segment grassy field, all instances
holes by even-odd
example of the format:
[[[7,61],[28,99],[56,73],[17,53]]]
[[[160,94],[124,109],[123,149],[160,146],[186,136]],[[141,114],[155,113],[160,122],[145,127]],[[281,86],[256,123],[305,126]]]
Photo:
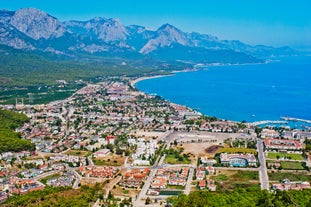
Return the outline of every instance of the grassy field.
[[[161,195],[176,196],[182,193],[184,191],[180,191],[176,190],[177,191],[171,190],[161,190],[160,192],[160,196]]]
[[[112,154],[110,155],[109,155],[103,158],[93,159],[94,164],[97,165],[104,166],[102,165],[111,166],[119,166],[123,165],[126,158],[125,156],[115,155],[116,154]]]
[[[192,162],[188,159],[182,158],[182,160],[180,160],[174,157],[176,156],[169,154],[167,155],[166,156],[164,162],[170,164],[189,164]]]
[[[301,162],[293,162],[285,161],[281,161],[281,165],[282,169],[287,170],[304,170],[304,167],[303,167]]]
[[[228,154],[237,153],[241,153],[245,154],[248,153],[256,155],[257,153],[258,152],[254,149],[242,148],[219,148],[217,152],[218,153],[230,153]]]
[[[79,150],[70,150],[68,151],[64,154],[78,156],[82,156],[86,157],[92,154],[91,153],[91,152]]]
[[[55,173],[55,174],[45,177],[40,180],[43,184],[46,184],[47,180],[51,179],[52,178],[57,178],[61,176],[60,173]]]
[[[259,175],[257,171],[220,171],[220,174],[219,172],[214,176],[210,176],[211,179],[215,180],[219,190],[221,191],[226,190],[232,190],[236,188],[237,187],[247,188],[248,187],[259,187]]]
[[[311,181],[311,175],[304,174],[302,173],[297,173],[279,172],[275,172],[273,173],[268,173],[269,179],[269,180],[274,181],[281,181],[285,179],[288,179],[292,181]]]
[[[167,189],[174,189],[181,190],[185,189],[185,186],[175,185],[167,185]]]
[[[272,159],[282,159],[282,157],[286,157],[291,159],[292,160],[303,160],[303,156],[300,154],[295,154],[279,153],[268,153],[267,158]]]

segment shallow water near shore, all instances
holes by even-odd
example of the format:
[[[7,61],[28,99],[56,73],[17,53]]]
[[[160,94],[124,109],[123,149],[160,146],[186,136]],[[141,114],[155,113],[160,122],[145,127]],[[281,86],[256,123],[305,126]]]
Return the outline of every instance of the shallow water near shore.
[[[213,116],[229,120],[240,121],[244,120],[248,122],[267,120],[279,120],[281,116],[297,117],[303,119],[311,120],[311,56],[297,56],[293,57],[282,58],[278,61],[274,61],[266,64],[223,66],[218,66],[210,67],[206,70],[202,70],[193,72],[177,73],[173,76],[164,77],[153,79],[149,79],[138,82],[135,85],[137,89],[150,94],[156,94],[172,102],[190,107],[206,115]]]

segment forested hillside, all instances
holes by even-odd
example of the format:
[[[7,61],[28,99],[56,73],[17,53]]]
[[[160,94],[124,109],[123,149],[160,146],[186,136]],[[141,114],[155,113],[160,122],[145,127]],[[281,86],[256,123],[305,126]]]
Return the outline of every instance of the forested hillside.
[[[22,151],[24,150],[33,151],[35,148],[34,144],[33,144],[28,140],[24,140],[20,139],[19,134],[15,132],[14,133],[14,129],[20,126],[24,123],[30,120],[29,119],[29,118],[23,114],[21,114],[14,112],[0,109],[0,153],[9,151],[16,152]]]
[[[302,207],[307,206],[311,206],[311,189],[299,191],[295,190],[289,191],[278,191],[274,193],[270,193],[267,191],[263,191],[256,188],[252,188],[244,189],[239,188],[231,192],[222,192],[218,193],[205,191],[200,191],[192,192],[187,196],[183,194],[176,197],[172,197],[170,200],[173,204],[174,207],[189,207],[193,206],[198,207],[225,207],[223,206],[240,207],[259,206],[266,207],[287,207],[291,206],[295,207],[298,206]]]

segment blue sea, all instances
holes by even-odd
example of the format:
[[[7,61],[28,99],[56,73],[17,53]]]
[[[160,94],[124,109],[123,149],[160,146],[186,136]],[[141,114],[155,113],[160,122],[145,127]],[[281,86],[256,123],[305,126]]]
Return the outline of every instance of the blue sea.
[[[280,120],[280,116],[286,116],[304,119],[311,120],[311,56],[297,56],[284,58],[264,64],[243,65],[221,66],[212,66],[202,70],[191,72],[181,72],[171,76],[144,80],[139,82],[135,85],[137,89],[150,94],[156,94],[169,101],[190,107],[206,115],[229,120],[240,121],[244,120],[248,122],[267,120]]]

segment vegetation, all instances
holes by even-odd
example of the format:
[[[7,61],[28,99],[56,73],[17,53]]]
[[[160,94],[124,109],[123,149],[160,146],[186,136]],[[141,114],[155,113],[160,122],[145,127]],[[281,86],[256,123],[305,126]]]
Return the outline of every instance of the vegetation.
[[[181,190],[185,189],[185,186],[177,185],[167,185],[167,189],[174,189]]]
[[[258,179],[259,181],[259,175],[257,171],[221,171],[221,173],[217,175],[213,176],[211,176],[211,179],[215,180],[219,191],[223,191],[232,190],[238,187],[244,187],[242,188],[251,187],[259,188]]]
[[[155,72],[155,70],[147,67],[134,67],[129,64],[124,66],[120,64],[123,60],[114,58],[104,58],[94,59],[90,62],[88,58],[77,60],[67,60],[62,57],[43,54],[19,51],[5,46],[0,46],[0,50],[3,49],[0,53],[0,62],[2,63],[0,69],[1,76],[0,81],[1,86],[29,86],[50,85],[54,85],[56,80],[65,80],[69,82],[81,79],[84,80],[90,80],[90,78],[129,75],[127,76],[140,75]],[[2,51],[7,51],[4,55]],[[137,63],[136,66],[142,66]],[[124,61],[131,61],[125,59]]]
[[[59,178],[61,176],[60,173],[55,173],[55,174],[45,177],[40,180],[43,184],[47,184],[45,183],[50,179],[55,178]]]
[[[24,98],[25,103],[41,104],[50,102],[54,100],[59,100],[70,96],[75,91],[85,85],[80,81],[74,82],[80,80],[84,81],[97,82],[112,76],[126,76],[131,77],[135,76],[167,74],[174,69],[181,70],[188,66],[180,63],[173,63],[164,68],[157,62],[150,64],[145,59],[131,60],[124,58],[98,57],[94,56],[90,57],[77,57],[75,59],[51,54],[17,50],[0,44],[0,75],[0,103],[5,104],[13,104],[16,98]],[[57,80],[65,80],[68,84],[63,84],[57,83]],[[126,65],[121,65],[123,61],[129,63]],[[81,54],[75,54],[78,56]]]
[[[289,170],[303,170],[306,168],[304,167],[302,162],[294,162],[286,161],[282,161],[281,164],[282,169]]]
[[[41,84],[37,86],[28,86],[14,87],[10,87],[0,86],[0,98],[1,104],[15,104],[17,97],[19,101],[23,98],[24,104],[41,104],[48,103],[55,100],[61,100],[71,96],[73,92],[86,85],[82,83],[69,83],[65,85],[61,84],[57,84],[55,85],[49,85],[51,86]]]
[[[256,155],[257,153],[258,152],[254,149],[242,148],[218,148],[220,149],[216,152],[219,153],[227,153],[231,154],[236,153],[240,153],[244,154],[248,153]]]
[[[170,197],[169,202],[173,203],[173,206],[183,207],[194,206],[200,207],[209,206],[215,207],[232,206],[246,207],[253,206],[271,207],[306,206],[311,206],[311,190],[293,191],[278,191],[272,194],[265,190],[263,191],[259,190],[256,188],[248,188],[246,189],[238,188],[231,192],[223,192],[219,193],[204,191],[198,191],[190,193],[188,196],[182,194],[176,197]]]
[[[303,160],[303,156],[301,154],[297,154],[281,153],[268,153],[268,154],[267,158],[272,159],[281,159],[283,158],[293,160]]]
[[[167,155],[166,156],[164,162],[170,164],[190,164],[191,160],[189,159],[190,155],[188,154],[182,154],[183,150],[183,148],[180,148],[177,150],[170,148],[172,149],[167,150],[163,150],[162,154],[163,153]]]
[[[288,179],[292,181],[310,181],[311,179],[311,175],[309,175],[301,173],[296,173],[280,172],[275,172],[271,173],[268,173],[269,179],[269,180],[274,181],[281,181],[285,179]]]
[[[35,145],[33,144],[28,140],[22,140],[20,137],[19,133],[12,131],[24,123],[29,121],[29,118],[23,114],[21,114],[14,112],[0,109],[0,153],[9,151],[16,152],[27,150],[28,151],[34,151],[35,149]]]
[[[78,156],[82,156],[86,157],[91,155],[91,152],[87,151],[79,150],[70,150],[65,153],[65,154],[69,155]]]
[[[237,138],[233,141],[230,139],[225,140],[225,143],[229,145],[230,147],[235,148],[247,148],[256,149],[257,147],[256,141],[252,141],[239,138]]]
[[[308,151],[310,151],[311,149],[311,140],[306,138],[305,137],[305,142],[306,148],[304,148]]]
[[[59,187],[55,188],[51,187],[47,187],[41,191],[34,191],[24,195],[20,196],[18,195],[10,197],[5,204],[2,205],[5,207],[13,207],[22,206],[26,207],[43,206],[53,206],[66,207],[70,206],[75,207],[81,207],[85,206],[86,207],[90,206],[90,203],[95,202],[100,192],[100,189],[85,187],[87,186],[83,186],[78,190],[74,190],[67,187]]]

